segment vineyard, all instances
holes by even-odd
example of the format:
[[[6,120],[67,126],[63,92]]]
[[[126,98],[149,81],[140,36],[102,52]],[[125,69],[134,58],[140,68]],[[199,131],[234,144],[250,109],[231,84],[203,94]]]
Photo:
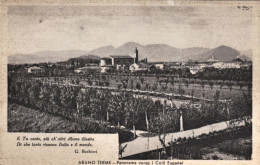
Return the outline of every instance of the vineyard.
[[[227,120],[240,118],[244,116],[251,116],[252,112],[252,102],[251,95],[245,91],[244,93],[231,102],[226,102],[220,101],[221,92],[217,90],[214,92],[212,101],[209,102],[200,100],[200,108],[194,106],[194,102],[192,98],[188,104],[184,104],[177,108],[173,102],[172,106],[166,103],[167,100],[154,100],[147,96],[137,97],[132,93],[125,91],[114,93],[107,89],[86,88],[80,85],[67,85],[60,83],[62,80],[56,80],[57,83],[50,83],[37,78],[31,79],[22,79],[11,77],[9,80],[8,93],[9,103],[14,102],[24,106],[43,111],[47,113],[66,118],[75,122],[75,131],[79,130],[93,133],[100,132],[108,132],[107,128],[125,128],[128,130],[133,130],[135,137],[135,129],[144,130],[158,135],[161,140],[160,134],[167,132],[175,132],[179,131],[180,125],[180,117],[182,114],[183,120],[183,126],[185,130],[196,128],[209,124]],[[171,101],[174,101],[174,98],[167,98]],[[82,129],[83,125],[89,127]]]
[[[147,95],[156,95],[156,93],[167,94],[178,96],[184,96],[193,97],[212,100],[214,99],[214,94],[218,89],[220,92],[220,99],[236,99],[237,96],[243,95],[244,92],[250,94],[252,90],[252,82],[248,80],[249,81],[242,81],[239,79],[235,80],[215,79],[198,79],[190,77],[191,78],[182,78],[177,76],[157,75],[140,75],[118,74],[87,74],[85,75],[77,75],[57,76],[49,77],[45,76],[27,75],[26,79],[31,80],[38,80],[42,82],[53,84],[72,85],[86,87],[97,87],[115,90],[120,91],[141,91]],[[22,80],[26,77],[21,77]],[[13,75],[18,77],[20,75]]]

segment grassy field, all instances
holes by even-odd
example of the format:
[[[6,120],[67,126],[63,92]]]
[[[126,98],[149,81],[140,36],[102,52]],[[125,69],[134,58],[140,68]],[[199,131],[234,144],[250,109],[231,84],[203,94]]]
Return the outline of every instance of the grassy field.
[[[218,89],[220,92],[220,99],[225,99],[227,98],[236,99],[237,96],[242,96],[244,91],[244,93],[252,93],[252,89],[248,89],[248,82],[240,82],[244,86],[239,86],[236,81],[231,81],[232,85],[231,88],[227,85],[231,82],[225,81],[220,80],[216,81],[210,81],[214,84],[211,87],[206,80],[194,79],[186,79],[178,78],[180,79],[175,78],[173,84],[171,79],[168,80],[167,88],[165,82],[167,78],[162,77],[158,79],[154,76],[148,76],[150,77],[144,76],[139,77],[137,76],[129,76],[109,75],[111,76],[106,75],[104,79],[99,80],[107,82],[109,87],[118,88],[119,84],[121,84],[121,89],[123,88],[122,81],[127,87],[127,89],[132,89],[137,90],[137,84],[140,84],[139,90],[148,91],[153,91],[180,94],[179,87],[179,83],[185,95],[191,95],[194,90],[194,96],[200,98],[204,97],[207,99],[213,99],[215,93]],[[69,79],[62,77],[64,78],[60,78],[60,82],[65,83],[70,82],[74,82],[74,83],[78,82],[78,84],[85,85],[90,85],[88,82],[88,78],[73,77]],[[98,86],[98,78],[90,78],[92,83],[91,85]],[[49,78],[49,81],[53,82],[56,80],[52,77],[53,78]],[[157,84],[156,86],[155,88],[155,84]]]
[[[248,137],[240,138],[232,140],[228,140],[221,142],[217,144],[212,148],[206,147],[202,148],[203,152],[202,159],[206,159],[225,160],[244,160],[251,159],[251,155],[250,154],[252,151],[252,137],[250,136]]]
[[[75,130],[75,124],[73,121],[65,119],[61,117],[55,116],[29,108],[24,107],[17,104],[9,104],[8,109],[8,131],[11,132],[31,132],[52,133],[67,133],[74,132]]]
[[[152,159],[166,159],[199,160],[251,160],[252,150],[252,124],[249,123],[244,126],[238,127],[210,133],[211,134],[203,134],[198,137],[192,138],[180,138],[173,142],[174,143],[169,144],[170,146],[166,148],[166,154],[162,154],[162,149],[152,151],[130,156],[123,159],[135,159],[139,160]]]
[[[24,132],[47,133],[119,133],[119,142],[122,143],[128,141],[134,140],[133,133],[127,130],[121,129],[111,128],[107,126],[103,126],[98,124],[93,121],[91,123],[87,122],[78,124],[78,125],[72,120],[66,118],[62,116],[58,116],[30,108],[19,105],[15,103],[10,103],[8,106],[8,132]]]
[[[180,82],[180,83],[185,95],[191,95],[191,94],[194,89],[194,96],[197,97],[203,97],[203,93],[205,98],[209,99],[213,99],[216,90],[220,90],[220,99],[230,98],[234,98],[238,96],[241,96],[243,92],[248,92],[247,86],[244,86],[240,89],[241,88],[237,85],[233,85],[231,91],[230,88],[226,85],[222,86],[218,84],[213,85],[212,89],[207,83],[202,87],[203,86],[199,83],[200,79],[196,81],[190,81],[188,85],[186,83]],[[167,87],[165,90],[163,89],[166,85],[164,81],[166,79],[162,79],[157,82],[156,78],[154,77],[143,77],[143,82],[142,84],[140,78],[131,78],[133,81],[133,89],[137,89],[136,88],[137,81],[140,85],[142,90],[153,91],[163,91],[169,93],[171,93],[180,94],[179,89],[179,82],[176,82],[176,79],[174,84],[170,83],[167,84]],[[110,77],[109,82],[110,86],[117,88],[117,84],[121,82],[122,77],[119,77],[115,79]],[[154,84],[158,84],[156,90],[152,89]],[[150,89],[146,89],[146,84],[148,84],[152,87]],[[128,82],[128,87],[132,86]],[[162,81],[161,83],[158,82]]]

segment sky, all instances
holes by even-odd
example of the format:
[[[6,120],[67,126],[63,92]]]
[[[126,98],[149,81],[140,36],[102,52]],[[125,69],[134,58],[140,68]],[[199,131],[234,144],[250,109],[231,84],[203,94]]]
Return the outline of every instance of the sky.
[[[54,51],[65,50],[84,50],[88,51],[103,46],[111,45],[117,47],[122,45],[127,42],[137,42],[143,45],[152,44],[167,44],[177,48],[199,47],[214,48],[221,45],[226,45],[234,48],[238,50],[246,50],[251,49],[252,42],[251,38],[252,20],[252,10],[242,10],[237,7],[210,7],[206,7],[154,6],[74,6],[9,6],[8,11],[8,23],[9,49],[11,54],[21,53],[25,54],[48,50]]]

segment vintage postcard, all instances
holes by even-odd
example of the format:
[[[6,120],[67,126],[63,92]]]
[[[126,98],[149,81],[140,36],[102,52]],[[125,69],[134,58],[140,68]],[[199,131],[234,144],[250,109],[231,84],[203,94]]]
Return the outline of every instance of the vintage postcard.
[[[13,164],[151,164],[159,165],[204,164],[259,164],[259,114],[258,109],[259,99],[259,76],[258,72],[259,58],[260,10],[258,1],[188,1],[141,1],[58,2],[51,1],[33,2],[1,2],[1,20],[0,25],[1,47],[1,70],[0,165]]]

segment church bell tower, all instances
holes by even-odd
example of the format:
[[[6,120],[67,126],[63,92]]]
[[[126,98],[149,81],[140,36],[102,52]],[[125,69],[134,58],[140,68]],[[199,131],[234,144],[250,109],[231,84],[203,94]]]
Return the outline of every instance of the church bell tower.
[[[135,48],[135,55],[136,55],[135,59],[135,63],[138,63],[138,50],[139,49]]]

